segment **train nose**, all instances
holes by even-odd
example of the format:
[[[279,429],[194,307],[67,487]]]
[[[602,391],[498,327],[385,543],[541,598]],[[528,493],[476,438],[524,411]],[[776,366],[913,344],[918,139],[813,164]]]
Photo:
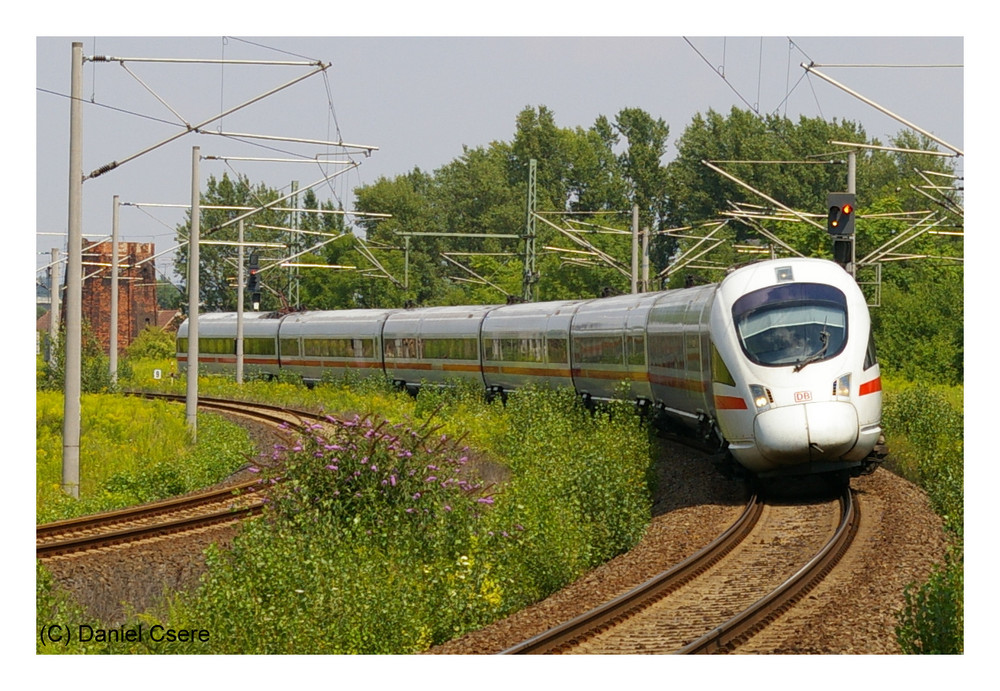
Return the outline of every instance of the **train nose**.
[[[853,405],[846,402],[815,402],[806,404],[773,408],[758,415],[754,423],[756,444],[761,455],[777,465],[796,464],[804,461],[839,460],[857,444],[859,423],[857,413]]]

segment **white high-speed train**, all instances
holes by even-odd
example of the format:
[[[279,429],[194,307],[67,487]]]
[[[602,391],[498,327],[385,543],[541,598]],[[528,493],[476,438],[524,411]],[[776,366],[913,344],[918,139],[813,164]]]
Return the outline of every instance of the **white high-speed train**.
[[[874,450],[881,434],[881,382],[866,302],[854,279],[834,262],[799,258],[759,262],[734,270],[721,283],[676,290],[597,299],[505,305],[303,312],[282,316],[260,313],[244,314],[244,365],[272,375],[287,369],[315,382],[327,373],[351,368],[362,374],[387,377],[408,388],[460,379],[473,380],[495,394],[532,384],[573,387],[583,398],[594,401],[627,398],[728,448],[734,460],[759,477],[840,472],[855,475],[872,470],[877,462]],[[199,364],[203,371],[230,372],[235,368],[236,313],[199,316]],[[179,368],[187,367],[187,321],[178,330]]]

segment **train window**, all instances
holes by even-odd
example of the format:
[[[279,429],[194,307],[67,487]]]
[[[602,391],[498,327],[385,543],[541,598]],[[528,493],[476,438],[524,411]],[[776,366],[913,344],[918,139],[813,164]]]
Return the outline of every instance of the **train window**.
[[[694,333],[685,333],[686,354],[685,359],[686,369],[691,372],[701,372],[700,344],[700,338],[698,334]]]
[[[499,346],[499,357],[494,359],[513,362],[543,362],[544,356],[543,340],[539,337],[521,337],[519,338],[509,338],[493,339]]]
[[[563,338],[547,338],[547,355],[549,363],[557,363],[564,364],[568,362],[568,358],[567,339]]]
[[[248,355],[275,355],[276,344],[274,339],[264,338],[244,338],[244,353]]]
[[[873,331],[870,334],[863,368],[866,370],[869,369],[878,363]]]
[[[418,341],[414,338],[393,338],[384,340],[384,356],[388,359],[412,359],[421,357],[418,348]]]
[[[281,356],[293,357],[297,357],[300,355],[299,350],[299,344],[298,339],[280,339],[279,347]]]
[[[642,366],[646,364],[645,339],[642,335],[636,336],[627,336],[627,364],[632,365],[637,365]]]
[[[845,347],[847,336],[847,308],[845,294],[830,285],[797,283],[774,286],[749,293],[736,301],[733,306],[733,316],[742,349],[752,362],[767,366],[800,365],[833,357]]]
[[[612,335],[608,336],[574,336],[572,342],[574,361],[578,363],[605,364],[623,365],[624,361],[623,344],[621,335]]]
[[[650,365],[657,367],[679,370],[684,368],[684,344],[683,335],[679,333],[658,333],[650,336]]]
[[[198,338],[199,352],[201,353],[217,355],[226,354],[235,354],[235,340],[228,338]]]
[[[474,338],[422,338],[423,357],[431,359],[477,360],[478,341]]]
[[[308,338],[303,340],[303,351],[306,356],[321,357],[360,358],[374,358],[374,339],[346,338],[327,339],[317,338]],[[284,354],[284,340],[281,347]]]
[[[714,382],[731,386],[735,386],[735,381],[729,369],[724,362],[714,344],[711,346],[712,360],[712,370]]]

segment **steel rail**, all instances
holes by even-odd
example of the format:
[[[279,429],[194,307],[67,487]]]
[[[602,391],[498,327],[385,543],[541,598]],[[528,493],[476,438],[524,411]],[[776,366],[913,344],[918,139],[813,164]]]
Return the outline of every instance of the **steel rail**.
[[[841,520],[834,535],[816,556],[772,592],[724,624],[678,650],[676,654],[689,654],[706,653],[732,649],[782,614],[821,581],[838,562],[853,541],[860,524],[860,512],[850,488],[846,488],[841,498]]]
[[[750,533],[763,511],[763,502],[753,493],[738,520],[710,544],[695,554],[630,591],[569,621],[548,630],[501,652],[500,654],[539,654],[573,644],[632,615],[681,586],[706,570],[727,554]]]
[[[63,533],[69,533],[154,517],[158,515],[196,508],[203,505],[217,502],[242,492],[252,492],[259,488],[259,483],[255,480],[197,494],[167,499],[147,504],[106,512],[45,523],[36,526],[36,539],[47,539]]]
[[[123,544],[149,538],[187,531],[202,527],[240,520],[248,516],[260,513],[263,509],[262,503],[240,508],[230,508],[212,513],[108,532],[36,545],[36,558],[45,558],[75,552],[88,550],[111,544]]]
[[[122,543],[238,519],[260,511],[260,503],[187,517],[55,540],[60,535],[96,530],[130,522],[152,519],[167,514],[185,511],[254,492],[261,487],[256,480],[187,496],[170,498],[138,506],[36,525],[36,541],[49,540],[36,543],[36,556],[40,558],[89,549],[102,544]],[[289,416],[303,420],[309,418],[318,419],[322,416],[300,411],[292,411],[268,404],[246,403],[221,399],[201,399],[198,406],[211,410],[243,415],[274,424],[290,425]],[[186,399],[181,395],[141,393],[142,397],[182,402]]]

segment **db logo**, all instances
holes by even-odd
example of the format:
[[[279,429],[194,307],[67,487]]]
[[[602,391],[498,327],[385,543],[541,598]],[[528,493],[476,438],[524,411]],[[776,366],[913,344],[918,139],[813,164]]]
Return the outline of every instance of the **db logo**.
[[[812,400],[812,395],[811,391],[802,391],[798,392],[795,392],[794,397],[795,402],[800,403],[804,402],[808,402]]]

